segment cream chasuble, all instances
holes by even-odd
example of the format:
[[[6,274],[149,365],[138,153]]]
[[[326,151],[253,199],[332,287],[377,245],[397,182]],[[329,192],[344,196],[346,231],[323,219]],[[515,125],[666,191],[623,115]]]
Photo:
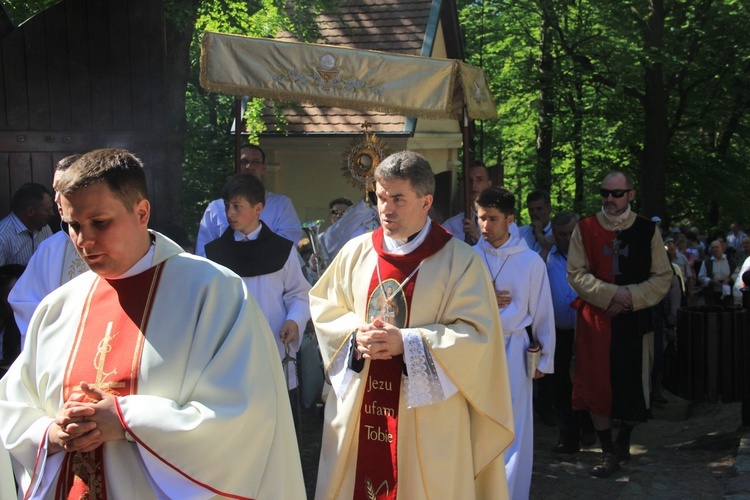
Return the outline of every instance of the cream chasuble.
[[[265,319],[240,278],[223,267],[184,253],[172,242],[156,232],[153,265],[164,263],[141,347],[132,347],[130,353],[142,349],[134,393],[117,398],[121,422],[135,441],[110,441],[101,447],[108,498],[261,498],[296,499],[306,497],[289,402],[274,339]],[[86,307],[87,292],[99,277],[89,271],[44,298],[32,319],[26,348],[0,383],[0,439],[14,460],[16,472],[23,487],[37,487],[37,498],[54,498],[54,489],[39,482],[49,478],[56,483],[64,452],[45,456],[46,432],[62,404],[68,357],[74,350],[77,326]],[[102,366],[102,373],[113,371],[108,359]],[[91,314],[99,314],[96,303],[91,303]]]
[[[397,465],[398,474],[397,499],[446,498],[508,498],[502,452],[513,440],[513,426],[502,332],[490,280],[478,255],[464,243],[452,238],[440,250],[426,259],[419,270],[408,309],[408,327],[417,329],[425,349],[459,391],[440,402],[427,399],[425,406],[407,407],[404,390],[418,392],[409,376],[402,376],[398,412]],[[370,321],[370,309],[377,309],[377,297],[371,297],[371,281],[376,270],[378,254],[373,246],[374,233],[355,238],[346,245],[311,291],[311,310],[327,372],[348,354],[352,331]],[[359,454],[359,423],[371,362],[366,361],[362,372],[350,374],[351,379],[343,393],[330,395],[326,403],[324,432],[316,498],[354,498],[357,458]]]

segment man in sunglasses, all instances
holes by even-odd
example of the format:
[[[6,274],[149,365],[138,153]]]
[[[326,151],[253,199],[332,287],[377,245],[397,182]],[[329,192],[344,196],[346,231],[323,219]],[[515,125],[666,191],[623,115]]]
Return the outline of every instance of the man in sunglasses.
[[[573,303],[577,311],[573,389],[573,410],[590,411],[603,451],[602,459],[591,471],[596,477],[608,477],[619,468],[619,463],[630,459],[630,437],[633,427],[648,418],[649,363],[644,361],[653,347],[653,307],[661,301],[669,289],[672,273],[661,236],[655,223],[632,212],[630,203],[635,197],[632,178],[624,172],[612,172],[604,178],[600,191],[602,211],[580,221],[571,238],[567,266],[569,283],[580,297]],[[611,429],[613,419],[621,420],[619,435],[613,444]]]

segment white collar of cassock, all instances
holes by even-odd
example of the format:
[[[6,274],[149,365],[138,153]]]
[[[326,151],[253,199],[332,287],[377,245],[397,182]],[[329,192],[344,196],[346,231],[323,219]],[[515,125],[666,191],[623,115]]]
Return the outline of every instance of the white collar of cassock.
[[[430,230],[431,224],[431,219],[427,217],[426,223],[415,238],[409,242],[392,238],[384,234],[383,243],[384,249],[386,252],[400,255],[406,255],[417,249],[424,241]]]
[[[510,232],[508,240],[497,248],[482,238],[478,241],[477,246],[481,248],[484,251],[492,256],[504,256],[520,252],[528,248],[528,246],[523,238],[516,234]]]
[[[257,228],[246,235],[240,231],[234,231],[234,237],[235,241],[256,240],[258,237],[262,228],[262,221]]]
[[[137,275],[151,268],[153,264],[153,259],[155,251],[155,246],[153,242],[152,242],[149,249],[143,257],[133,266],[127,271],[121,275],[112,279],[122,279]]]

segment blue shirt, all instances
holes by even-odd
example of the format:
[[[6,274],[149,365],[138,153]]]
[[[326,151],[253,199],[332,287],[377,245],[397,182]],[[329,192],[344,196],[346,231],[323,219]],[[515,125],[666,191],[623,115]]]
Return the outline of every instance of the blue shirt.
[[[12,211],[11,213],[0,221],[0,266],[8,264],[18,264],[26,266],[41,242],[53,234],[48,225],[44,225],[42,229],[30,231],[24,224]]]
[[[575,328],[576,312],[570,305],[578,296],[568,283],[566,266],[567,262],[567,256],[561,253],[556,246],[553,246],[547,258],[547,268],[552,298],[554,313],[555,325],[557,329],[566,329],[571,330]]]

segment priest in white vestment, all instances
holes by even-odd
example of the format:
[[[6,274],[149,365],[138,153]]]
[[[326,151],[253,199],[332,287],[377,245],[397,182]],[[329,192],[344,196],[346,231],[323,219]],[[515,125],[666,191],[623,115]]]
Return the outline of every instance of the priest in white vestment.
[[[54,290],[86,271],[88,268],[77,252],[68,234],[62,230],[43,241],[32,257],[23,274],[9,294],[8,300],[14,312],[15,319],[21,333],[22,345],[25,341],[26,332],[35,309],[44,297]]]
[[[67,232],[67,227],[62,229],[42,242],[32,256],[23,274],[9,294],[8,300],[13,310],[16,322],[21,335],[21,346],[24,345],[26,332],[32,316],[37,306],[46,295],[89,269],[76,250]],[[57,163],[53,179],[55,209],[59,210],[59,194],[55,187],[60,177],[81,155],[75,154],[62,159]]]
[[[29,498],[201,498],[304,498],[304,488],[292,418],[273,336],[262,313],[237,275],[204,259],[185,254],[179,246],[147,228],[150,208],[146,195],[146,181],[140,161],[123,150],[109,149],[89,152],[63,175],[60,188],[63,221],[69,224],[71,237],[91,272],[86,272],[44,298],[29,326],[27,347],[0,383],[0,453],[9,452],[21,488]],[[0,456],[0,468],[8,459]]]
[[[526,500],[529,495],[533,463],[533,386],[532,381],[554,371],[555,330],[553,305],[545,263],[535,251],[528,248],[518,234],[509,230],[514,218],[515,197],[508,189],[497,187],[491,187],[481,192],[475,203],[482,235],[480,242],[474,247],[486,265],[493,284],[502,323],[509,374],[516,438],[505,454],[506,471],[511,499]],[[532,375],[528,373],[526,360],[527,350],[533,340],[541,344],[541,356],[538,366]]]
[[[375,171],[378,206],[382,227],[370,234],[361,235],[347,243],[311,291],[311,310],[325,365],[333,390],[326,403],[324,431],[316,495],[320,499],[340,498],[417,499],[432,498],[508,498],[502,453],[514,438],[502,331],[489,280],[478,255],[427,217],[434,193],[434,176],[426,159],[416,153],[405,151],[386,158]]]

